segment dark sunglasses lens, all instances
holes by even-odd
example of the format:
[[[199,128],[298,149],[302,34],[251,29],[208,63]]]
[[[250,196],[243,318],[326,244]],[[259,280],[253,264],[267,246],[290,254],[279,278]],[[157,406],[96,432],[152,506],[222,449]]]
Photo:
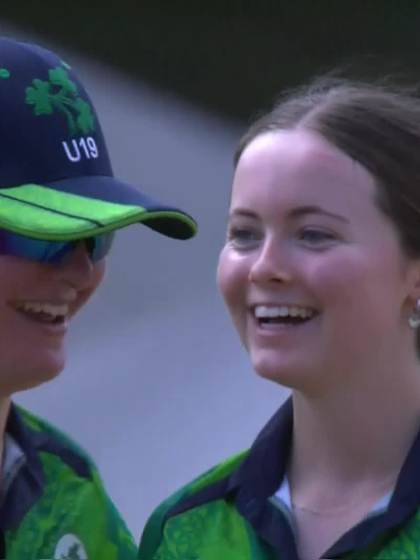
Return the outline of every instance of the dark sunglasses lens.
[[[0,254],[4,254],[46,263],[58,263],[75,248],[78,242],[74,241],[68,242],[39,240],[24,236],[0,229]],[[108,253],[111,247],[115,234],[109,233],[89,238],[85,241],[92,262],[96,262],[104,258]]]
[[[39,259],[40,262],[51,263],[51,264],[60,263],[64,258],[67,255],[75,248],[75,242],[66,242],[50,241],[45,242],[47,246],[44,253],[42,259]]]
[[[110,233],[99,235],[89,239],[90,243],[88,245],[90,255],[92,262],[97,262],[101,260],[108,254],[110,250],[115,236],[114,232]]]
[[[62,242],[38,240],[4,230],[0,230],[0,254],[4,254],[18,257],[40,262],[58,262],[71,248],[71,244]]]

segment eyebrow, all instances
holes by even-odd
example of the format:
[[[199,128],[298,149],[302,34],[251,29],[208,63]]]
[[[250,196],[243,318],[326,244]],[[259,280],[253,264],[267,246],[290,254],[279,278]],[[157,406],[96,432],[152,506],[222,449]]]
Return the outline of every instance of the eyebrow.
[[[296,218],[304,216],[308,214],[319,214],[327,216],[338,220],[342,222],[349,223],[349,220],[343,216],[326,210],[318,206],[314,205],[309,205],[307,206],[303,206],[295,208],[289,212],[289,217]]]
[[[333,218],[340,221],[345,223],[349,223],[349,220],[343,216],[326,210],[318,206],[314,205],[307,205],[294,208],[288,213],[287,217],[294,219],[299,218],[305,216],[309,214],[318,214]],[[230,217],[238,215],[251,218],[258,219],[258,215],[254,211],[239,207],[230,213]]]
[[[237,215],[256,219],[258,218],[257,214],[253,211],[242,208],[236,208],[232,211],[228,213],[230,218]]]

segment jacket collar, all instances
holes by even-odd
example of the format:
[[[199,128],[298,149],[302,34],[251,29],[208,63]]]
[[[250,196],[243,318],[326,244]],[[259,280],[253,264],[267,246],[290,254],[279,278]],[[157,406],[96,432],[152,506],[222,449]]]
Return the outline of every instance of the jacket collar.
[[[251,448],[248,456],[229,480],[227,489],[235,494],[235,502],[238,509],[260,535],[271,544],[283,550],[289,548],[291,558],[296,557],[296,552],[290,540],[294,538],[290,526],[269,499],[279,488],[285,475],[290,450],[293,422],[293,410],[292,399],[289,398],[262,430]],[[327,556],[333,558],[339,558],[344,554],[363,549],[382,539],[385,533],[400,526],[410,518],[420,506],[420,431],[419,431],[403,464],[388,508],[382,513],[367,518],[341,537],[329,550]]]
[[[37,450],[44,443],[45,435],[40,432],[31,431],[28,427],[25,426],[20,414],[17,406],[12,403],[6,426],[6,431],[23,452],[25,459],[15,477],[11,483],[0,507],[0,529],[4,531],[16,528],[25,515],[42,494],[45,482],[43,468]]]

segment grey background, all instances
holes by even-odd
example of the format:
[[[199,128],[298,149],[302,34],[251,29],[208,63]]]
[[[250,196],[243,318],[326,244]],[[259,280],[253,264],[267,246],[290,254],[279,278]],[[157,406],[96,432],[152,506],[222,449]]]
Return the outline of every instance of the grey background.
[[[223,243],[232,171],[232,153],[241,132],[238,126],[200,111],[192,106],[90,61],[80,59],[52,44],[77,69],[93,98],[107,138],[115,172],[121,178],[142,186],[147,192],[182,207],[196,217],[200,225],[199,235],[190,242],[175,241],[156,234],[143,226],[133,226],[119,233],[109,264],[107,278],[91,303],[74,322],[69,339],[69,358],[67,367],[59,378],[47,385],[17,396],[17,401],[61,427],[85,447],[96,461],[110,493],[137,539],[147,517],[160,500],[203,470],[230,454],[248,446],[262,425],[284,398],[284,390],[258,378],[252,371],[224,309],[216,288],[215,275],[218,253]]]

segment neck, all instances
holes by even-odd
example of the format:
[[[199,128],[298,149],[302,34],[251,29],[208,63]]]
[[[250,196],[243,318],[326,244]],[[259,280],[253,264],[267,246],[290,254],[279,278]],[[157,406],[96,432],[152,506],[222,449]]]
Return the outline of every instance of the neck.
[[[345,503],[354,503],[359,499],[378,499],[393,487],[404,460],[420,427],[420,371],[416,365],[416,371],[406,376],[381,376],[381,380],[389,386],[370,382],[367,376],[363,389],[353,390],[348,386],[340,393],[313,397],[297,392],[293,393],[294,415],[293,436],[288,475],[294,501],[309,508],[321,510],[339,509]]]

